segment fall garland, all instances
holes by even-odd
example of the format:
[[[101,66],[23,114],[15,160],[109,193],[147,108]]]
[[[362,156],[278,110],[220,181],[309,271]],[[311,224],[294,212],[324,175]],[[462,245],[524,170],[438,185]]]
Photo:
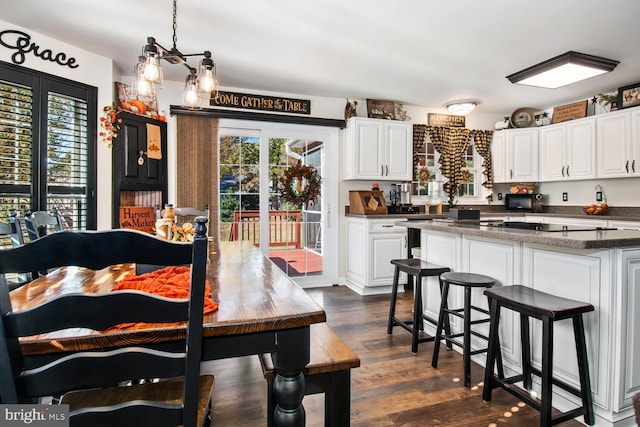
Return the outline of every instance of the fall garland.
[[[283,175],[279,181],[283,187],[282,194],[284,200],[297,206],[307,206],[311,203],[316,203],[320,193],[322,180],[315,167],[302,164],[299,160],[297,164],[285,170]]]
[[[103,115],[99,119],[101,128],[105,130],[99,131],[99,135],[104,143],[111,149],[113,141],[116,138],[122,122],[121,118],[117,117],[121,109],[113,104],[103,107]]]

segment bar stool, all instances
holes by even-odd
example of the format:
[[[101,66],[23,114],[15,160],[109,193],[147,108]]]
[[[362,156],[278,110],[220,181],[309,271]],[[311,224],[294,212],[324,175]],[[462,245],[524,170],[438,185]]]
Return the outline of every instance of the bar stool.
[[[450,271],[450,268],[426,262],[416,258],[410,258],[408,259],[400,259],[390,260],[395,267],[387,331],[387,334],[392,334],[393,326],[400,326],[412,334],[412,353],[416,354],[418,350],[418,343],[430,341],[433,341],[434,337],[429,337],[419,338],[419,330],[423,330],[422,319],[426,320],[435,325],[436,321],[428,316],[424,315],[422,307],[422,277],[437,276]],[[395,317],[395,313],[399,276],[400,271],[404,272],[414,277],[415,281],[414,290],[414,296],[413,319],[408,321],[403,321]]]
[[[593,305],[552,295],[519,285],[499,288],[484,290],[490,302],[490,315],[489,350],[487,356],[483,395],[484,401],[490,401],[493,388],[499,386],[536,409],[540,411],[540,427],[555,425],[583,414],[586,425],[594,425],[593,407],[584,330],[583,314],[594,310]],[[502,375],[495,377],[493,371],[496,354],[499,350],[498,332],[501,306],[520,313],[523,374],[507,378]],[[572,318],[576,346],[580,384],[580,390],[566,383],[553,377],[553,322]],[[552,385],[556,385],[581,398],[583,406],[552,417]],[[542,370],[533,367],[531,363],[529,321],[529,316],[542,321]],[[512,386],[516,382],[522,381],[525,389],[529,391],[532,387],[531,374],[541,377],[541,397],[539,403],[523,390]]]
[[[482,309],[471,304],[471,289],[476,288],[491,288],[495,283],[495,279],[488,276],[473,273],[459,272],[448,272],[440,276],[442,292],[440,308],[434,343],[434,347],[431,366],[437,368],[440,345],[440,341],[444,340],[450,349],[452,343],[463,349],[464,376],[464,386],[470,388],[471,356],[482,353],[487,351],[488,347],[471,351],[471,334],[488,341],[488,337],[483,335],[476,331],[472,330],[472,325],[490,322],[489,317],[471,321],[471,309],[489,315],[489,311]],[[448,306],[448,294],[450,285],[464,286],[464,307],[451,309]],[[449,331],[443,329],[449,320],[449,315],[453,315],[463,319],[463,332],[454,334]],[[502,361],[500,356],[498,365],[498,369],[502,373]],[[463,336],[463,341],[456,340]]]

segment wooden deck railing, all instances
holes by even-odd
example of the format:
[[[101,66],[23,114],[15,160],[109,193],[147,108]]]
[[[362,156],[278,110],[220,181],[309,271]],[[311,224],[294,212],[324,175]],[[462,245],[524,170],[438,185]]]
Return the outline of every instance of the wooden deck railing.
[[[269,212],[269,247],[276,247],[289,246],[297,248],[301,248],[301,210],[290,211],[273,210]],[[233,219],[229,236],[229,241],[244,240],[248,240],[258,247],[260,243],[260,216],[258,210],[244,210],[242,211],[234,211]]]

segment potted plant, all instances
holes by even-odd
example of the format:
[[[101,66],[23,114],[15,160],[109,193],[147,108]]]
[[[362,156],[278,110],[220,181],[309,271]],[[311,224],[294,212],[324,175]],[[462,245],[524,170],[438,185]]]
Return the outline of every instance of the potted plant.
[[[597,95],[597,101],[604,109],[609,111],[616,110],[618,101],[618,96],[617,92],[613,92],[609,93],[601,93]]]

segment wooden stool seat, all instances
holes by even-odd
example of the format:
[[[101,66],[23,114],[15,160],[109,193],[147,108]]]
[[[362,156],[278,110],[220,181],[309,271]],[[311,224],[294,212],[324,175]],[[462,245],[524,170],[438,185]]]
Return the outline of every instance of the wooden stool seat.
[[[472,329],[472,325],[489,322],[489,311],[473,305],[471,301],[471,289],[480,287],[490,288],[496,283],[494,278],[476,273],[460,272],[445,272],[440,276],[441,284],[441,303],[436,330],[431,367],[437,368],[439,353],[440,341],[444,340],[450,349],[452,344],[462,348],[464,368],[464,387],[471,387],[471,356],[482,353],[487,352],[488,348],[471,350],[471,334],[488,341],[488,337]],[[464,286],[464,304],[462,308],[449,308],[448,303],[449,285]],[[463,332],[452,334],[447,328],[450,314],[463,319]],[[474,320],[471,319],[471,310],[486,314],[486,318]],[[502,374],[502,359],[498,356],[498,370]],[[462,337],[462,342],[457,338]]]
[[[583,314],[595,310],[591,304],[559,297],[519,285],[499,288],[488,289],[484,292],[489,299],[491,319],[489,337],[489,349],[487,356],[483,394],[483,400],[491,401],[492,389],[498,386],[540,411],[540,427],[555,425],[583,414],[586,425],[594,425],[594,416],[584,328]],[[497,377],[493,374],[496,355],[500,350],[498,335],[501,306],[520,313],[522,356],[522,374],[506,378],[500,372]],[[577,355],[580,389],[553,377],[553,322],[572,318]],[[564,390],[582,399],[582,406],[552,417],[552,385],[559,386]],[[529,326],[529,317],[533,317],[542,321],[542,370],[534,368],[531,363],[531,350]],[[532,373],[541,378],[541,396],[539,402],[532,397],[528,391],[532,388]],[[527,391],[511,386],[521,381]]]
[[[422,277],[439,276],[443,273],[449,272],[451,268],[431,263],[415,258],[408,259],[395,259],[390,261],[395,267],[387,332],[387,334],[392,334],[393,326],[399,326],[406,330],[412,334],[412,353],[417,353],[418,349],[418,344],[421,342],[433,341],[435,337],[429,337],[419,338],[419,331],[423,329],[422,320],[428,321],[436,326],[437,321],[425,315],[422,308]],[[404,321],[395,317],[395,310],[396,306],[399,275],[401,271],[414,277],[414,296],[413,319]],[[449,325],[447,323],[446,327],[448,332]]]
[[[442,275],[441,278],[449,283],[454,285],[474,287],[490,287],[495,284],[495,280],[491,277],[484,275],[474,273],[462,272],[447,272]]]
[[[560,297],[535,290],[531,288],[519,285],[494,288],[485,292],[486,295],[499,301],[503,307],[507,307],[507,305],[514,310],[539,319],[543,317],[548,317],[555,320],[565,319],[595,310],[592,304],[586,303]]]

